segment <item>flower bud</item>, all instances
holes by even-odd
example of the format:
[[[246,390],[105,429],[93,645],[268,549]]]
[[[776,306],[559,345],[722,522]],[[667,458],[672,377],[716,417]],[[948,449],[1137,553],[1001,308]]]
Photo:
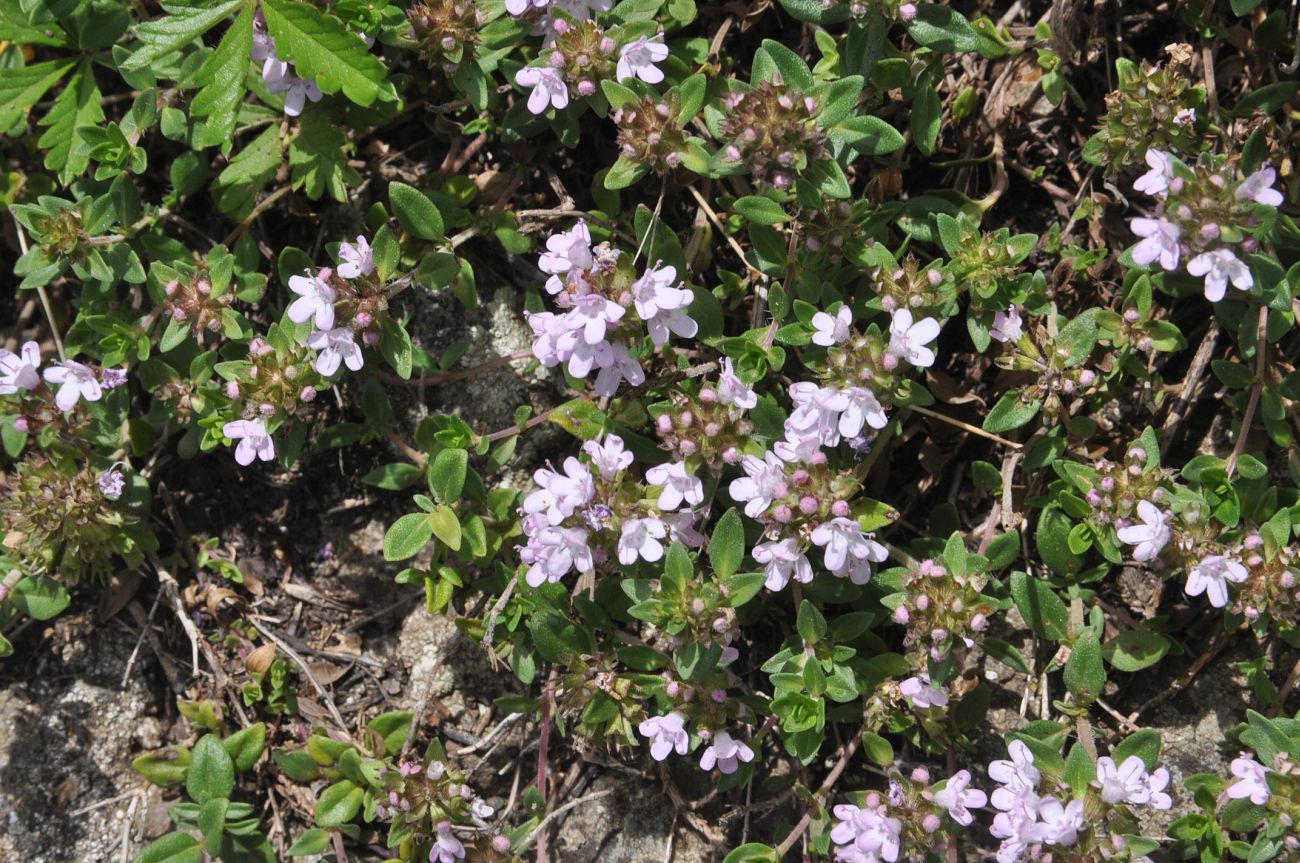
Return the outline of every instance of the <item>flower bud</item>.
[[[195,288],[198,293],[205,296],[209,295],[211,291],[211,283],[206,279],[201,279],[195,284]]]
[[[588,97],[594,95],[597,89],[594,81],[590,79],[584,79],[578,82],[576,89],[577,94],[582,97]]]
[[[380,338],[378,332],[372,329],[368,329],[362,332],[362,340],[365,345],[372,347],[378,344]]]
[[[972,630],[976,632],[981,632],[985,630],[987,626],[987,619],[983,613],[977,613],[971,620],[969,625]]]
[[[824,451],[818,450],[811,455],[808,459],[808,463],[815,466],[825,465],[827,461],[827,457]]]
[[[678,442],[678,449],[683,456],[689,456],[695,454],[698,450],[698,445],[692,440],[688,439],[684,439]]]
[[[900,606],[892,612],[891,618],[894,622],[900,625],[906,625],[910,619],[910,614],[905,606]]]
[[[921,824],[923,830],[927,833],[934,833],[939,829],[941,821],[938,815],[934,813],[928,813],[923,818]]]
[[[656,425],[657,431],[661,434],[670,434],[673,430],[673,425],[671,416],[667,414],[663,414],[658,417],[656,421]]]
[[[801,486],[806,485],[810,479],[810,475],[807,470],[800,468],[795,470],[792,476],[792,479],[796,486]]]
[[[918,10],[915,4],[909,2],[899,5],[898,12],[899,18],[904,22],[911,22],[916,18]]]
[[[503,835],[497,835],[492,840],[491,844],[494,851],[501,854],[505,854],[510,851],[511,845],[509,838]]]
[[[711,387],[703,387],[698,396],[700,401],[707,404],[711,404],[717,402],[717,393],[715,389]]]
[[[847,501],[843,500],[837,500],[832,504],[831,511],[836,518],[847,518],[851,510]]]
[[[310,403],[315,399],[317,392],[315,388],[311,386],[306,386],[301,390],[299,398],[303,403]]]
[[[261,414],[268,416],[274,414],[275,410],[274,404],[266,403],[262,403],[258,409]]]
[[[714,688],[710,694],[710,698],[716,703],[721,704],[725,703],[727,698],[725,690],[718,688]]]
[[[740,451],[734,446],[730,446],[723,450],[722,457],[724,462],[730,464],[735,464],[741,461],[743,457]]]
[[[773,511],[772,516],[775,521],[782,524],[789,523],[793,517],[793,511],[788,505],[782,504],[776,507]]]
[[[921,784],[928,784],[930,780],[930,775],[928,769],[923,766],[918,766],[911,771],[910,777],[912,781]]]
[[[920,611],[926,611],[930,604],[928,595],[920,594],[915,598],[915,606]]]
[[[881,366],[887,371],[892,371],[896,369],[898,365],[898,359],[896,355],[892,353],[885,353],[881,359]]]
[[[799,501],[799,508],[802,513],[806,515],[814,514],[819,509],[819,504],[816,498],[810,495],[803,495]]]
[[[1078,376],[1080,385],[1084,387],[1090,387],[1096,382],[1096,374],[1090,370],[1082,370]]]
[[[225,391],[226,396],[231,399],[239,399],[241,392],[238,382],[234,381],[231,381],[226,384]]]
[[[15,429],[16,430],[21,433],[27,433],[30,427],[28,418],[24,416],[17,416],[14,420],[13,424]]]

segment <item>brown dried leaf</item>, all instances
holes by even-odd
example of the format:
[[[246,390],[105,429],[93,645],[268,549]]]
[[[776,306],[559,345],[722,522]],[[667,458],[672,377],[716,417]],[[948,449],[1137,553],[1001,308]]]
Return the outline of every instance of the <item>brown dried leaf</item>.
[[[248,654],[244,660],[245,667],[251,674],[265,674],[270,668],[276,656],[276,647],[272,642],[260,646]]]

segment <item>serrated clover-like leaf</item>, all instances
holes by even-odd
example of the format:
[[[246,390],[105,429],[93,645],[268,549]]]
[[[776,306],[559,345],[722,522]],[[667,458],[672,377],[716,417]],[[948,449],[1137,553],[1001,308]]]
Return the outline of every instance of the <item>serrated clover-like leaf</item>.
[[[40,99],[42,95],[71,69],[76,62],[71,57],[34,64],[26,67],[7,69],[0,78],[0,129],[6,129],[13,125],[26,110]]]
[[[217,48],[196,74],[195,80],[202,88],[191,104],[191,115],[210,118],[204,128],[202,145],[207,146],[218,145],[228,141],[233,137],[238,106],[246,91],[245,83],[250,64],[253,34],[254,11],[252,6],[246,6],[221,40]]]
[[[312,199],[318,199],[327,193],[336,201],[343,202],[347,200],[347,187],[361,182],[358,172],[347,164],[347,136],[321,112],[308,112],[300,118],[299,135],[290,143],[289,156],[294,188],[303,188]]]
[[[135,34],[142,44],[120,67],[128,71],[147,68],[158,60],[178,50],[213,27],[241,5],[248,5],[247,0],[229,0],[208,8],[177,6],[173,12],[157,19],[143,23],[135,28]]]
[[[341,91],[351,100],[362,105],[372,105],[383,93],[388,71],[381,61],[370,53],[366,43],[334,16],[322,13],[310,5],[286,0],[267,0],[261,5],[269,33],[276,40],[277,54],[281,59],[294,62],[297,75],[314,80],[323,92],[331,94]]]
[[[40,147],[48,148],[44,163],[46,168],[57,171],[61,182],[66,184],[85,171],[89,164],[90,143],[80,130],[101,123],[105,117],[100,104],[101,95],[94,78],[92,63],[88,58],[82,63],[50,110],[40,121],[40,125],[48,127],[37,142]]]
[[[24,10],[24,4],[18,0],[0,0],[0,42],[11,42],[21,45],[42,45],[71,47],[71,43],[63,29],[52,21],[36,23],[31,14]],[[45,4],[32,4],[38,9]]]

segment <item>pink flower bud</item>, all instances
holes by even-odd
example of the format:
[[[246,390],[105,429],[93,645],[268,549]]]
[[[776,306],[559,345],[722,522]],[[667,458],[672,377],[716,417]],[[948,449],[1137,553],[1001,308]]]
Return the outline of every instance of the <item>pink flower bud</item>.
[[[13,425],[15,429],[21,433],[27,433],[30,429],[28,418],[24,416],[19,416],[15,418]]]
[[[1263,544],[1262,536],[1256,533],[1248,535],[1243,541],[1243,546],[1247,549],[1255,549],[1261,547]]]
[[[915,4],[908,2],[900,5],[898,9],[899,18],[904,22],[911,22],[916,18],[918,9]]]
[[[1096,376],[1094,372],[1090,370],[1082,370],[1079,374],[1079,382],[1082,387],[1091,387],[1096,381]]]
[[[685,439],[678,442],[678,448],[681,454],[688,457],[698,451],[698,446],[693,440]]]
[[[792,478],[796,486],[802,486],[807,484],[810,479],[810,475],[807,470],[800,468],[793,473]]]
[[[710,694],[710,699],[719,704],[725,703],[727,697],[725,690],[718,688],[714,688]]]
[[[891,313],[897,309],[898,305],[896,300],[891,296],[887,295],[881,298],[881,305],[883,310]]]
[[[268,416],[274,414],[275,410],[274,404],[266,403],[262,403],[258,409],[261,414]]]
[[[671,680],[665,686],[665,692],[670,698],[675,698],[680,694],[681,688],[681,684],[675,680]]]
[[[1113,492],[1116,484],[1114,477],[1107,476],[1102,478],[1100,485],[1103,492],[1108,493]]]
[[[598,43],[598,48],[601,53],[606,54],[611,54],[616,50],[617,46],[614,40],[608,36],[603,36]]]
[[[378,344],[380,337],[379,333],[371,328],[362,332],[362,340],[365,345],[372,347]]]
[[[492,840],[491,844],[494,851],[501,854],[508,853],[511,847],[511,842],[505,835],[497,835]]]
[[[788,523],[793,519],[793,511],[788,505],[782,504],[776,507],[773,511],[772,516],[775,522],[783,524]]]
[[[721,432],[721,426],[716,422],[709,422],[704,427],[704,432],[707,437],[712,438],[716,437]]]
[[[896,369],[898,364],[898,358],[892,353],[885,353],[881,360],[882,367],[887,371],[892,371]]]
[[[909,612],[905,606],[900,606],[892,612],[891,618],[894,622],[900,625],[905,625],[909,622],[910,618]]]
[[[583,79],[577,83],[576,90],[579,97],[589,97],[595,94],[597,88],[595,82],[590,79]]]
[[[912,781],[921,784],[928,784],[930,780],[930,775],[928,769],[923,766],[918,766],[912,770],[910,777]]]
[[[711,387],[703,387],[699,394],[699,400],[704,403],[709,404],[715,403],[717,400],[717,393],[715,389]]]
[[[810,515],[818,511],[819,504],[816,498],[810,495],[803,495],[799,501],[799,508],[802,513],[806,515]]]
[[[210,294],[211,290],[211,285],[209,281],[205,279],[201,279],[196,283],[195,287],[198,293],[205,296]]]
[[[1126,322],[1130,324],[1137,323],[1140,317],[1137,309],[1130,308],[1124,311],[1123,317]]]
[[[241,391],[238,382],[234,381],[231,381],[226,384],[225,391],[226,396],[231,399],[239,399]]]
[[[180,286],[178,281],[173,280],[166,283],[164,291],[167,296],[174,296],[179,289]]]
[[[661,434],[670,434],[673,430],[672,416],[664,414],[657,417],[656,424],[657,431]]]
[[[921,594],[916,597],[914,604],[919,611],[926,611],[928,608],[930,603],[928,595]]]
[[[730,464],[735,464],[742,460],[742,454],[735,446],[729,446],[723,451],[722,456],[724,462]]]
[[[831,509],[832,515],[838,518],[847,518],[851,510],[847,501],[843,500],[836,500],[832,505]]]
[[[987,626],[987,619],[983,613],[977,613],[971,620],[969,625],[972,630],[976,632],[981,632],[985,630]]]
[[[734,145],[728,145],[725,150],[725,155],[729,161],[741,161],[742,155],[738,147]]]
[[[305,386],[300,393],[300,400],[305,403],[310,403],[315,399],[317,392],[315,388],[311,386]]]
[[[941,823],[938,815],[934,813],[928,813],[922,820],[921,825],[923,830],[927,833],[935,833],[939,828]]]
[[[825,465],[827,461],[827,456],[823,451],[819,450],[811,455],[808,459],[808,463],[815,466]]]
[[[174,322],[184,322],[188,317],[187,312],[182,308],[178,307],[174,307],[171,312],[171,317]]]

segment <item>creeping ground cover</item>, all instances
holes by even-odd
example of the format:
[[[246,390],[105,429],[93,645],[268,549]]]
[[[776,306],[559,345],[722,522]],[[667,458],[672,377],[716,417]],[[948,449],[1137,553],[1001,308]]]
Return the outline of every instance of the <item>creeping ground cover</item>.
[[[1300,50],[1294,1],[1155,0],[1115,3],[846,0],[0,0],[0,711],[0,851],[10,860],[252,861],[836,861],[1300,861],[1300,278]]]

